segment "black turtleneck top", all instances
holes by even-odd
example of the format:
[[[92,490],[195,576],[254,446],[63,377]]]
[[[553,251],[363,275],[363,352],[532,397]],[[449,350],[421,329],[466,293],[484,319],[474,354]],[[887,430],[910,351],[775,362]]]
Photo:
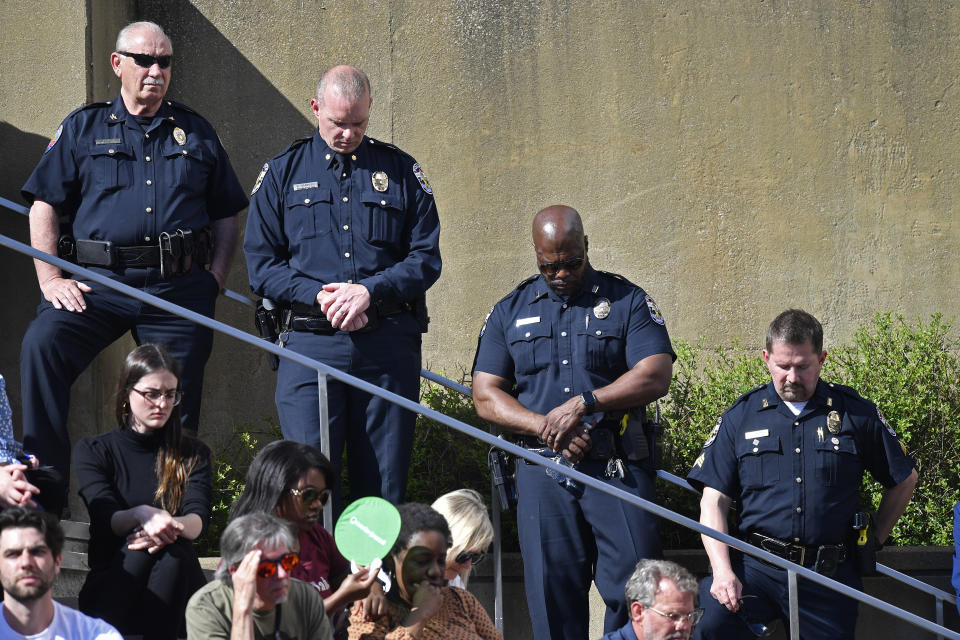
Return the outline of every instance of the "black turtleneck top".
[[[79,440],[73,454],[80,495],[86,504],[90,517],[89,565],[93,571],[107,567],[114,555],[125,542],[126,534],[118,536],[113,533],[110,523],[114,513],[144,504],[159,507],[153,498],[158,482],[155,470],[156,458],[161,442],[162,430],[141,434],[128,428],[117,428],[111,431]],[[205,530],[209,518],[212,499],[210,459],[210,449],[198,440],[184,438],[182,449],[185,456],[197,451],[199,459],[188,479],[181,506],[174,516],[196,514],[202,519]]]

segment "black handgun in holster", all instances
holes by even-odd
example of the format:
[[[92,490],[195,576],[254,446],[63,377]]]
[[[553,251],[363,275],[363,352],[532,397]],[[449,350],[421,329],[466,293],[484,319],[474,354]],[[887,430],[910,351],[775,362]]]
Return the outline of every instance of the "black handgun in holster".
[[[265,298],[258,301],[255,313],[255,321],[260,337],[272,344],[275,344],[280,334],[280,314],[278,310],[270,299]],[[279,358],[275,354],[271,353],[267,357],[272,371],[278,370]]]
[[[58,239],[57,252],[59,258],[75,263],[77,262],[77,247],[75,239],[72,235],[63,232]]]
[[[500,448],[492,447],[488,453],[488,463],[495,489],[494,494],[501,511],[507,511],[517,506],[516,476],[516,468],[515,459]]]
[[[877,553],[884,547],[876,537],[872,513],[868,511],[859,511],[854,516],[853,529],[858,532],[856,542],[856,560],[858,570],[861,576],[872,576],[878,573],[876,567]]]

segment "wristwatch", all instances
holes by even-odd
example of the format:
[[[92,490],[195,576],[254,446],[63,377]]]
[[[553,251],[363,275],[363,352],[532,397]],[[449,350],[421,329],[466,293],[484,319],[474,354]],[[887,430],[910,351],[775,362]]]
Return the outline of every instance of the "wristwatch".
[[[585,414],[589,414],[594,413],[596,406],[596,399],[594,393],[591,391],[584,391],[580,396],[582,402],[585,410]]]

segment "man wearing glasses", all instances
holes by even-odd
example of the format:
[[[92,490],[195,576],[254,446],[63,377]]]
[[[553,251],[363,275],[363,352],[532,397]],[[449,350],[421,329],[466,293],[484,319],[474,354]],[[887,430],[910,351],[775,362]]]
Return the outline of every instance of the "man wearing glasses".
[[[702,609],[695,608],[697,599],[697,582],[693,575],[682,566],[666,560],[641,560],[625,586],[626,601],[629,607],[629,622],[623,627],[604,636],[601,640],[688,640],[703,613]]]
[[[594,270],[587,257],[588,244],[579,214],[568,206],[551,206],[537,213],[533,223],[533,242],[540,274],[528,278],[492,308],[480,336],[473,372],[473,395],[478,415],[518,435],[522,446],[647,500],[654,500],[653,432],[645,420],[645,406],[668,392],[674,355],[662,315],[650,295],[620,276]],[[524,562],[527,599],[536,640],[567,638],[581,640],[587,637],[589,583],[592,577],[607,606],[604,631],[610,632],[627,622],[628,612],[621,596],[631,568],[639,559],[661,556],[656,519],[638,508],[538,465],[517,463],[518,531]]]
[[[211,124],[187,107],[164,99],[172,77],[172,44],[161,28],[150,22],[136,22],[120,31],[110,63],[122,86],[116,100],[90,104],[71,113],[60,126],[21,192],[30,205],[31,242],[35,248],[76,262],[113,279],[211,317],[217,295],[228,273],[238,234],[237,214],[248,202]],[[43,301],[22,342],[21,365],[25,449],[69,478],[70,440],[66,425],[71,384],[101,350],[129,330],[138,343],[154,342],[166,345],[182,366],[184,387],[183,426],[196,433],[204,367],[213,345],[211,330],[98,285],[75,278],[40,260],[35,263]]]
[[[691,484],[702,490],[700,523],[725,533],[732,500],[738,500],[737,524],[740,536],[748,543],[860,590],[862,573],[875,573],[875,553],[888,536],[910,500],[918,478],[912,459],[876,406],[850,388],[819,379],[827,353],[823,349],[823,328],[815,317],[799,309],[789,309],[778,315],[768,327],[763,355],[772,382],[747,392],[719,418],[687,478]],[[712,576],[704,579],[700,592],[705,614],[696,636],[705,640],[763,637],[764,624],[776,619],[789,620],[787,571],[735,550],[705,534],[701,537],[712,566]],[[802,578],[798,582],[800,635],[806,640],[854,639],[858,602]],[[865,469],[886,488],[873,522],[860,515],[860,493]]]
[[[309,639],[318,640],[333,640],[332,632],[319,592],[310,585],[291,577],[291,572],[299,563],[299,554],[295,551],[296,537],[288,523],[268,514],[257,512],[235,518],[227,527],[221,537],[221,561],[214,580],[196,592],[187,604],[186,621],[188,637],[223,640],[252,640],[256,637],[277,640]]]

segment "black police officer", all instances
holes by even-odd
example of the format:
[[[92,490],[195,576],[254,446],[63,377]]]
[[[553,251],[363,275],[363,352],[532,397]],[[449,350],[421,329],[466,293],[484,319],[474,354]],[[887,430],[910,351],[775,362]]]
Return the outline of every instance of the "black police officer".
[[[561,455],[582,471],[624,490],[653,501],[654,493],[650,442],[639,421],[624,420],[625,414],[665,395],[670,382],[674,355],[663,318],[652,297],[620,276],[593,270],[587,258],[587,241],[578,212],[567,206],[551,206],[539,212],[533,221],[533,238],[540,275],[529,278],[494,306],[482,331],[473,370],[473,394],[478,415],[520,435],[521,444],[546,456]],[[589,583],[592,577],[607,606],[604,631],[609,632],[626,624],[628,611],[623,599],[623,588],[637,560],[661,555],[655,517],[602,492],[547,475],[542,466],[522,463],[517,465],[518,528],[524,563],[527,599],[536,639],[586,639]],[[596,423],[588,435],[586,423]]]
[[[822,350],[823,332],[818,320],[806,312],[791,308],[777,316],[768,328],[763,356],[773,381],[742,396],[718,421],[687,479],[702,491],[700,523],[726,533],[727,513],[733,498],[739,500],[739,532],[748,542],[860,589],[861,583],[856,560],[854,522],[864,469],[886,487],[867,546],[875,548],[885,540],[908,503],[918,478],[913,462],[877,408],[846,386],[824,382],[818,378],[827,353]],[[703,580],[700,601],[706,612],[696,631],[696,638],[753,638],[753,633],[733,612],[743,606],[743,596],[750,596],[744,611],[753,619],[765,621],[789,617],[786,571],[730,549],[712,537],[702,536],[714,575]],[[854,638],[857,613],[856,601],[801,579],[798,583],[800,632],[804,639]]]
[[[216,297],[229,269],[238,236],[237,214],[248,202],[214,130],[208,122],[186,106],[163,100],[171,80],[172,43],[155,23],[138,22],[121,29],[109,60],[121,83],[120,95],[113,101],[94,103],[76,110],[63,121],[21,193],[32,204],[29,216],[32,246],[55,256],[59,250],[99,273],[205,315],[213,315]],[[162,343],[180,361],[183,373],[183,426],[196,432],[204,367],[212,347],[212,331],[177,316],[146,305],[106,288],[66,276],[57,268],[39,260],[35,263],[43,300],[22,342],[21,365],[25,448],[69,478],[70,443],[66,425],[71,384],[101,350],[129,330],[137,342]],[[62,231],[59,221],[65,220],[69,228]]]

